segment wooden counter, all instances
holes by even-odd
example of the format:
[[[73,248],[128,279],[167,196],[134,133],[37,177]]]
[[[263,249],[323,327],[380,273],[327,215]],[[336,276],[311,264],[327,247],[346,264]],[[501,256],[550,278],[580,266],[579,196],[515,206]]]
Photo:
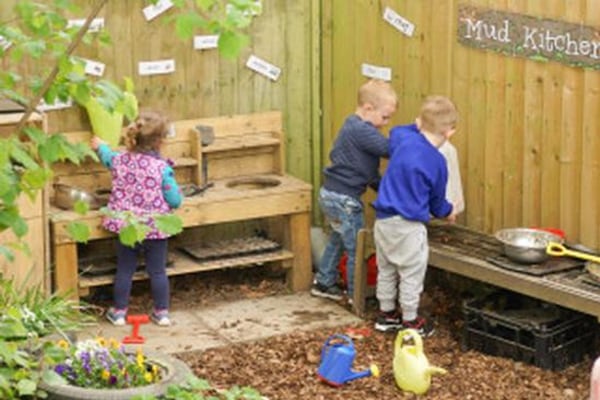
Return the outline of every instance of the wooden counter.
[[[225,262],[197,262],[180,254],[177,260],[177,267],[168,270],[170,276],[179,274],[238,265],[287,260],[290,264],[289,283],[292,290],[305,290],[309,288],[311,280],[310,244],[306,239],[310,233],[311,185],[291,176],[268,175],[263,177],[280,180],[281,185],[260,189],[239,189],[227,187],[229,183],[237,179],[228,179],[214,182],[214,186],[202,194],[186,198],[176,213],[183,220],[184,228],[237,221],[282,216],[285,231],[289,233],[283,238],[282,250],[268,255],[258,255]],[[90,229],[90,241],[115,236],[101,227],[102,214],[98,211],[91,211],[84,217],[74,212],[53,208],[50,215],[50,221],[53,234],[53,250],[55,265],[55,284],[58,291],[72,290],[78,293],[78,289],[112,282],[110,277],[82,279],[78,279],[78,267],[77,244],[68,234],[67,227],[71,221],[84,222]]]
[[[253,223],[258,221],[265,226],[269,237],[281,245],[280,249],[264,254],[245,255],[224,260],[199,261],[183,254],[176,254],[173,268],[166,269],[169,275],[183,274],[198,271],[277,262],[288,271],[288,284],[292,290],[308,290],[312,279],[310,243],[310,228],[312,196],[312,185],[285,173],[284,142],[281,111],[270,111],[256,114],[215,117],[173,122],[175,135],[167,138],[160,153],[173,161],[177,180],[180,185],[191,184],[201,187],[206,183],[213,185],[200,194],[186,198],[175,214],[182,218],[184,233],[169,241],[170,246],[174,242],[187,240],[191,236],[199,241],[198,230],[211,229],[214,225],[241,222]],[[89,287],[112,283],[112,276],[79,276],[78,244],[69,236],[68,227],[71,222],[84,223],[90,230],[89,242],[115,237],[101,227],[102,215],[99,211],[91,211],[84,215],[52,207],[49,217],[52,235],[51,244],[55,269],[54,274],[55,290],[63,292],[70,290],[76,295],[85,293]],[[101,188],[110,188],[110,172],[98,162],[90,160],[80,165],[66,163],[55,165],[55,183],[67,184],[91,191]],[[90,142],[90,132],[72,132],[65,135],[73,142]],[[244,182],[250,178],[265,183],[261,186]],[[210,130],[214,136],[210,140],[201,132]],[[137,273],[133,279],[145,279],[145,273]]]
[[[432,224],[428,229],[430,251],[429,262],[430,266],[536,298],[600,318],[600,287],[589,278],[584,270],[583,263],[563,271],[539,276],[511,270],[492,263],[489,259],[502,253],[501,244],[492,236],[457,225]],[[355,274],[355,311],[360,315],[364,314],[365,298],[367,294],[366,281],[366,259],[374,250],[372,234],[371,230],[364,230],[359,233],[359,245],[357,251],[357,264]]]

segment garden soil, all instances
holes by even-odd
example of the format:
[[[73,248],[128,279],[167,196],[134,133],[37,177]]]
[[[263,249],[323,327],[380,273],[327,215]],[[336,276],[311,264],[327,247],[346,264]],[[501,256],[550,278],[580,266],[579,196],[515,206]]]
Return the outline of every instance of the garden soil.
[[[257,389],[267,398],[273,400],[311,399],[320,400],[338,399],[353,400],[384,399],[441,399],[505,400],[562,399],[584,400],[589,398],[589,383],[593,357],[587,356],[579,363],[557,372],[542,369],[520,362],[461,349],[461,336],[463,324],[462,302],[467,294],[448,285],[446,280],[428,281],[422,302],[422,309],[436,321],[436,334],[424,340],[425,352],[431,364],[445,368],[448,374],[434,376],[429,391],[423,396],[402,392],[395,385],[392,367],[394,333],[383,334],[372,329],[376,308],[373,300],[369,305],[369,316],[363,323],[306,331],[299,331],[262,340],[201,351],[183,353],[174,355],[187,363],[197,376],[206,379],[217,387],[251,386]],[[172,309],[197,308],[225,302],[287,293],[283,274],[263,267],[211,272],[172,278]],[[354,371],[366,369],[371,364],[376,364],[382,373],[379,378],[369,377],[351,381],[338,388],[328,386],[317,378],[316,371],[319,365],[322,346],[330,335],[336,333],[347,334],[353,338],[356,354],[353,366]],[[144,310],[149,301],[147,284],[139,282],[134,285],[131,309]],[[107,305],[106,291],[97,291],[89,301],[101,306]]]

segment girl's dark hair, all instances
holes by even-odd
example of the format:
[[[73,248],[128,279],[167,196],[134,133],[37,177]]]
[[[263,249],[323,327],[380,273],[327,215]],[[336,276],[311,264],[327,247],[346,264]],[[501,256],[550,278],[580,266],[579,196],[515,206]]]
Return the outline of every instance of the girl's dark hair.
[[[141,111],[138,116],[127,128],[123,140],[124,144],[129,151],[137,152],[158,151],[162,141],[167,135],[169,122],[167,117],[158,112],[152,111]]]

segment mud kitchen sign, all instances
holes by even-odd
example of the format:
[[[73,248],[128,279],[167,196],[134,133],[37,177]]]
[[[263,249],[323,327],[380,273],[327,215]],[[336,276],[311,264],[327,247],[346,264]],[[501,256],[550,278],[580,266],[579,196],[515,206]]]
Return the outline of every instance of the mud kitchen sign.
[[[541,61],[547,61],[551,60],[578,67],[600,70],[600,29],[594,27],[554,20],[495,10],[483,9],[460,4],[458,12],[458,41],[463,44],[472,47],[499,52],[509,55],[523,57]]]

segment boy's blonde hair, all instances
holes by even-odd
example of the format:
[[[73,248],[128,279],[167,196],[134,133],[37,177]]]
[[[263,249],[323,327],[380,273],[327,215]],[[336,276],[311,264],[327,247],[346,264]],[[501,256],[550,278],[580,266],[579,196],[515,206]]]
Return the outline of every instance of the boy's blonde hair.
[[[447,97],[439,95],[433,95],[427,97],[422,104],[419,117],[421,124],[420,129],[435,134],[441,134],[455,128],[455,126],[458,120],[458,112],[453,102]]]
[[[385,81],[377,79],[371,79],[362,85],[361,85],[358,92],[358,105],[362,106],[368,103],[372,105],[376,108],[378,108],[388,101],[392,102],[397,106],[397,95],[391,84]]]

